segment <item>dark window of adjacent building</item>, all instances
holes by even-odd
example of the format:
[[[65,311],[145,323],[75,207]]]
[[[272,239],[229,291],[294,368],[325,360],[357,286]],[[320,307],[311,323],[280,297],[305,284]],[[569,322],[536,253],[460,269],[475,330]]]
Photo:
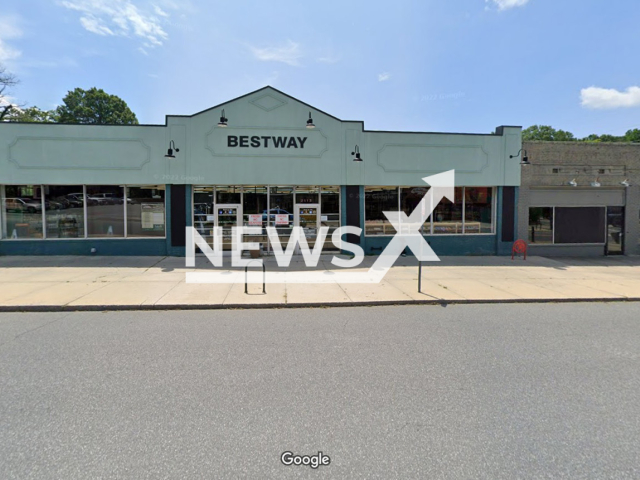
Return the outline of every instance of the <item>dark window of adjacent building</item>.
[[[529,230],[528,235],[530,243],[541,244],[549,244],[553,243],[553,228],[554,224],[553,217],[553,207],[531,207],[529,210]]]
[[[562,244],[601,243],[605,243],[605,225],[606,209],[603,207],[556,207],[555,212],[555,223],[556,227],[555,234],[555,243]]]

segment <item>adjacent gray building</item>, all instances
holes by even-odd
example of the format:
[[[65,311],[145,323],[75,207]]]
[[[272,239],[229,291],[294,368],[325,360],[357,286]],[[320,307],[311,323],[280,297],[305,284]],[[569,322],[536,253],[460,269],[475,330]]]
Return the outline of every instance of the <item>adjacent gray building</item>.
[[[592,256],[621,254],[630,255],[640,255],[640,144],[623,143],[543,142],[522,142],[531,165],[522,168],[522,180],[518,205],[518,237],[527,241],[530,255],[557,256]]]

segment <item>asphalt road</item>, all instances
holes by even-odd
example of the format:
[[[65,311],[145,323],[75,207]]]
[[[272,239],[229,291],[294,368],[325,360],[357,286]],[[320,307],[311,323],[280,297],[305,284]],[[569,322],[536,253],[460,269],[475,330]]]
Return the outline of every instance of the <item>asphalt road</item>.
[[[589,304],[480,305],[224,311],[0,314],[0,478],[114,479],[205,478],[332,478],[517,479],[541,478],[640,479],[640,303]],[[317,468],[281,465],[280,455],[287,450],[297,454],[327,454],[331,464]]]

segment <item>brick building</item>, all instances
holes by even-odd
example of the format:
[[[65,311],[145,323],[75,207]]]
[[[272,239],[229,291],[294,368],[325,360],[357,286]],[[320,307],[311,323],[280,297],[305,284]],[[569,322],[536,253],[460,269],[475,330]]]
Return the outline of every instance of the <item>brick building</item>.
[[[522,180],[518,204],[518,237],[528,241],[530,254],[549,256],[591,256],[620,254],[631,255],[640,255],[640,144],[623,143],[544,142],[522,142],[531,164],[522,169]]]

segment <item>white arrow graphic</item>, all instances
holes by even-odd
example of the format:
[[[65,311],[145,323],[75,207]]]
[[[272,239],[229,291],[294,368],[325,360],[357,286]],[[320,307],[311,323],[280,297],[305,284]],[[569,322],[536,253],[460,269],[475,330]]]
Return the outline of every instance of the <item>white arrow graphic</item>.
[[[455,170],[450,170],[442,173],[422,178],[423,181],[432,186],[409,216],[402,212],[383,212],[397,232],[372,266],[365,272],[339,271],[316,271],[267,272],[267,283],[301,283],[305,284],[326,283],[379,283],[400,256],[406,247],[410,248],[419,261],[441,261],[424,238],[420,229],[444,197],[454,203]],[[186,283],[244,283],[244,271],[228,271],[223,275],[211,272],[207,273],[187,272],[186,277]]]

